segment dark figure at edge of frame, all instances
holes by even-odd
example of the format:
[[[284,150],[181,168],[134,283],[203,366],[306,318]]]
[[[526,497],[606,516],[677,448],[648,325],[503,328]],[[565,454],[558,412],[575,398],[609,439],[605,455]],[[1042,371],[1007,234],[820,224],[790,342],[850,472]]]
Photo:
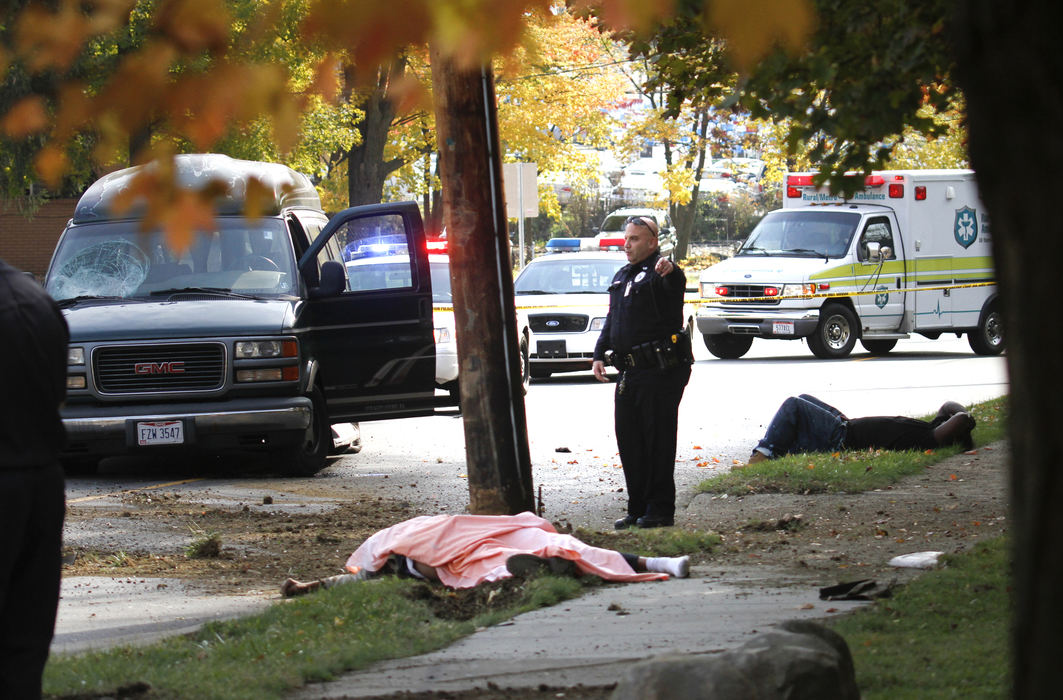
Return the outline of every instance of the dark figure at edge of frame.
[[[558,532],[551,523],[529,512],[516,515],[452,515],[418,516],[379,531],[364,541],[349,558],[345,567],[349,573],[308,582],[288,578],[281,587],[282,596],[291,596],[375,577],[387,573],[437,582],[454,589],[470,588],[482,583],[512,577],[528,577],[543,573],[576,576],[582,574],[596,575],[606,580],[628,582],[664,580],[670,577],[684,578],[689,575],[689,557],[641,557],[589,545],[571,535]]]
[[[3,388],[3,402],[0,406],[0,492],[4,501],[0,511],[0,524],[7,545],[0,550],[0,697],[10,700],[40,697],[42,676],[54,630],[60,587],[62,532],[65,511],[64,478],[58,455],[66,439],[59,412],[66,395],[68,328],[59,308],[36,281],[0,260],[0,332],[5,337],[0,346],[0,384]]]
[[[628,219],[625,227],[625,252],[629,262],[616,273],[609,288],[610,299],[609,310],[593,354],[593,373],[599,381],[608,381],[605,372],[606,352],[612,351],[611,362],[620,372],[614,396],[614,416],[617,445],[625,477],[628,500],[627,514],[615,522],[615,528],[669,526],[674,524],[675,498],[674,468],[677,443],[678,408],[690,376],[693,359],[689,336],[682,331],[685,275],[672,261],[660,255],[657,223],[650,217],[635,216]]]
[[[849,419],[837,409],[811,395],[802,394],[787,398],[776,412],[763,437],[753,451],[748,464],[752,464],[778,456],[807,452],[817,452],[851,449],[921,450],[956,444],[971,450],[973,446],[971,435],[976,420],[969,415],[961,404],[951,401],[945,402],[931,422],[903,416],[877,416]]]

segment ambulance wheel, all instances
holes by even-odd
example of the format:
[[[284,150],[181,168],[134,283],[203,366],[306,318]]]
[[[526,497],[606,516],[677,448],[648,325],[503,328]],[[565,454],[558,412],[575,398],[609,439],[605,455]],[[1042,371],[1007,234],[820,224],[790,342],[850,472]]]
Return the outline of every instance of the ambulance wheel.
[[[897,339],[861,339],[861,343],[865,350],[872,355],[878,356],[887,355],[897,344]]]
[[[748,335],[714,334],[703,334],[704,343],[711,354],[720,359],[738,359],[748,352],[753,341],[753,337]]]
[[[1003,319],[995,302],[983,310],[978,328],[968,333],[969,345],[976,354],[989,356],[998,355],[1004,350],[1005,344],[1003,325]]]
[[[814,333],[808,337],[808,344],[815,356],[821,359],[840,359],[848,356],[854,348],[857,339],[858,327],[855,315],[848,307],[838,304],[830,304],[824,306],[820,314],[820,321]]]

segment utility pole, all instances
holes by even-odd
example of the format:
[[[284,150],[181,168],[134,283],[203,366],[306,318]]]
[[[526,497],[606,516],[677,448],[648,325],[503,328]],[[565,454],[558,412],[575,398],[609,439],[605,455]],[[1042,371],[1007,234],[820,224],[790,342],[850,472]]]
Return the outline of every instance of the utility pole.
[[[512,514],[535,509],[516,324],[506,213],[504,202],[493,74],[489,65],[467,68],[433,48],[431,55],[444,216],[447,235],[459,365],[459,387],[465,435],[471,512],[478,514]]]

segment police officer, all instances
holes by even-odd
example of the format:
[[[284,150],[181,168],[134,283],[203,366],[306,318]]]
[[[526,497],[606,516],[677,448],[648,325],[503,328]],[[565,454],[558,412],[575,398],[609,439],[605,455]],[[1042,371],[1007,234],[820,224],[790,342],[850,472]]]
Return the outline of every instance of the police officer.
[[[615,392],[615,430],[628,493],[627,515],[615,522],[616,530],[636,525],[644,528],[674,525],[675,503],[674,466],[677,438],[678,407],[690,375],[693,359],[688,336],[682,332],[685,274],[672,261],[660,255],[657,222],[650,216],[628,218],[625,228],[625,252],[629,263],[618,271],[609,287],[610,301],[609,312],[594,351],[593,373],[599,381],[606,381],[605,364],[607,351],[612,351],[611,362],[620,372]]]
[[[61,544],[64,510],[64,479],[58,456],[65,439],[59,410],[66,394],[68,328],[60,310],[36,281],[0,260],[0,331],[4,339],[0,346],[0,473],[0,528],[5,540],[0,552],[0,698],[40,698],[41,679],[53,634],[60,588]]]

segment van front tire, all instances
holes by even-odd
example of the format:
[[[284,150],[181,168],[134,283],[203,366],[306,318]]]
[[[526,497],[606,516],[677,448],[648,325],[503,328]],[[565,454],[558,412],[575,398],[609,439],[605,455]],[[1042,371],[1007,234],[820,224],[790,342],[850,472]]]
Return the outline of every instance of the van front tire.
[[[315,386],[309,395],[312,405],[310,424],[299,444],[276,452],[271,459],[275,468],[283,476],[312,476],[323,468],[333,442],[330,422],[327,414],[323,392],[319,387]]]
[[[848,356],[854,348],[857,338],[859,328],[855,314],[846,306],[839,304],[826,304],[821,311],[819,323],[814,333],[808,337],[808,344],[815,356],[821,359],[840,359]]]
[[[861,339],[861,344],[868,353],[875,356],[883,356],[889,353],[897,344],[897,339]]]

